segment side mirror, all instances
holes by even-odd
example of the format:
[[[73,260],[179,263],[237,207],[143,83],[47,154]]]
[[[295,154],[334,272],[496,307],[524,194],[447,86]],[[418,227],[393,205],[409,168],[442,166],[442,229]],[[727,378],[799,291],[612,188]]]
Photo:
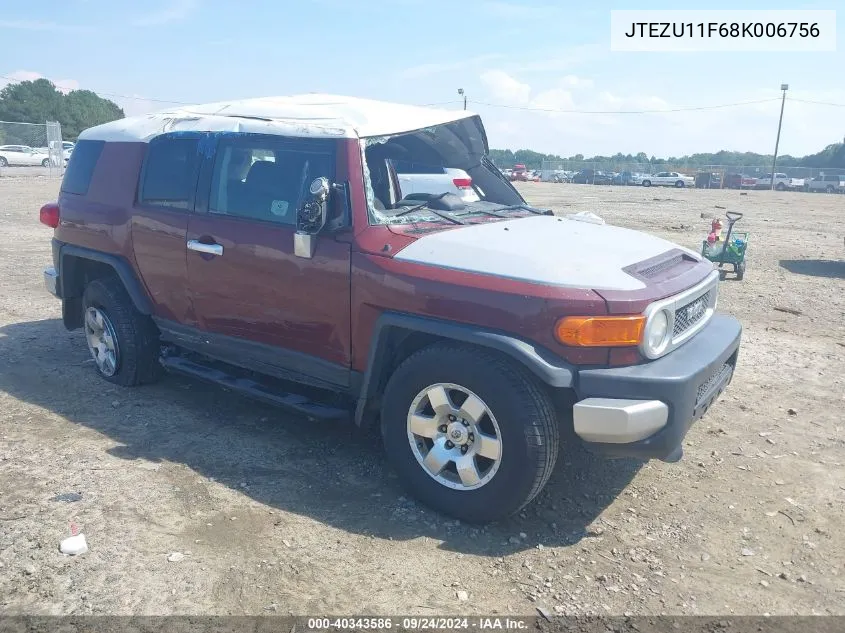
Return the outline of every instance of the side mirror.
[[[330,187],[328,179],[324,177],[320,177],[313,180],[309,188],[309,194],[306,201],[299,210],[297,216],[297,229],[294,235],[294,252],[297,257],[312,258],[316,247],[316,236],[324,228],[327,218],[327,210]]]

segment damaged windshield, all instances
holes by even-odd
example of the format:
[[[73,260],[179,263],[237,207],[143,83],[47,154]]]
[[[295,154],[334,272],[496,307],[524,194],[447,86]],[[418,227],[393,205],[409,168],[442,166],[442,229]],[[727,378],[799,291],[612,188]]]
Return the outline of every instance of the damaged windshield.
[[[486,156],[486,143],[481,126],[476,118],[470,118],[434,127],[400,135],[366,138],[361,140],[370,224],[409,224],[427,222],[467,224],[470,217],[501,218],[515,217],[519,212],[542,213],[528,204]]]

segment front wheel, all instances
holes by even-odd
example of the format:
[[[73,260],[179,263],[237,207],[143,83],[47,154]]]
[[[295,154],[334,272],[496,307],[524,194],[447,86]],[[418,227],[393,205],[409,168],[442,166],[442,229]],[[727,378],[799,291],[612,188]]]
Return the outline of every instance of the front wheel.
[[[650,180],[643,180],[642,182],[642,186],[646,187],[650,187],[652,183],[651,182]]]
[[[6,158],[1,156],[0,157],[0,168],[9,166],[8,165],[8,162]]]
[[[828,185],[826,188],[826,192],[829,193],[834,193],[835,188],[831,185]]]
[[[520,366],[487,350],[444,343],[425,348],[405,360],[394,373],[386,388],[381,413],[381,429],[387,456],[405,487],[422,502],[436,510],[471,523],[483,523],[503,518],[518,511],[537,495],[551,475],[559,448],[559,427],[551,401],[539,383]]]
[[[736,278],[739,282],[743,279],[746,268],[745,260],[743,260],[737,264],[736,269]]]

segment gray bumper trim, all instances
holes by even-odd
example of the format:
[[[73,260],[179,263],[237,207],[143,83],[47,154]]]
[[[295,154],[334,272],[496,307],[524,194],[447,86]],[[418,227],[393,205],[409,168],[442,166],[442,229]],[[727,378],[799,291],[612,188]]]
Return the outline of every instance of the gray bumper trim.
[[[638,400],[653,400],[665,403],[669,410],[667,423],[662,429],[643,439],[629,443],[587,442],[588,448],[608,455],[651,459],[672,460],[679,456],[683,439],[691,425],[707,411],[731,381],[739,350],[742,327],[734,317],[716,313],[708,324],[685,344],[660,359],[635,366],[579,371],[576,390],[579,401],[591,398],[612,398]]]

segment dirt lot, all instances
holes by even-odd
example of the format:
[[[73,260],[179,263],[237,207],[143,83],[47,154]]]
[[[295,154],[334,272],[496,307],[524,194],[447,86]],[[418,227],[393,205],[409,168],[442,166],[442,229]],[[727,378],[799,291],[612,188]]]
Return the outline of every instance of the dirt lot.
[[[346,427],[311,424],[205,385],[171,376],[155,386],[125,391],[96,377],[81,334],[62,329],[59,304],[43,288],[41,271],[50,261],[50,231],[37,221],[39,205],[56,194],[55,179],[0,178],[0,612],[37,614],[349,614],[533,614],[539,605],[553,613],[596,614],[845,614],[845,440],[842,411],[845,406],[845,196],[524,184],[529,200],[565,213],[589,209],[615,224],[647,230],[695,249],[709,229],[708,217],[727,208],[746,213],[741,226],[752,233],[746,280],[721,284],[720,308],[741,318],[746,331],[734,382],[719,404],[688,434],[685,459],[677,464],[598,460],[576,450],[565,450],[550,485],[522,516],[480,530],[444,519],[406,498],[385,465],[377,437],[353,435]],[[73,521],[87,536],[90,552],[72,559],[57,552]],[[167,562],[174,551],[185,555],[180,562]]]

